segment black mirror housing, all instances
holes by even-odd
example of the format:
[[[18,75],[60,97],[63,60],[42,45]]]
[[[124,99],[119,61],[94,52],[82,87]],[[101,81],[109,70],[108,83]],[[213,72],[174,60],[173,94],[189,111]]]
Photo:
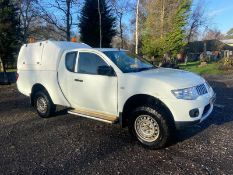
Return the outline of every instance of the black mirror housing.
[[[98,71],[98,75],[113,76],[115,76],[115,72],[113,68],[110,66],[98,66],[97,73]]]

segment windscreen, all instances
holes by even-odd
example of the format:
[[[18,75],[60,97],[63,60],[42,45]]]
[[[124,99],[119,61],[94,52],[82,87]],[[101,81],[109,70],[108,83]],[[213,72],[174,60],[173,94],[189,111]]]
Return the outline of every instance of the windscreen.
[[[123,73],[137,72],[144,71],[156,68],[151,64],[141,58],[140,58],[136,56],[131,56],[124,51],[105,51],[104,54],[110,58]]]

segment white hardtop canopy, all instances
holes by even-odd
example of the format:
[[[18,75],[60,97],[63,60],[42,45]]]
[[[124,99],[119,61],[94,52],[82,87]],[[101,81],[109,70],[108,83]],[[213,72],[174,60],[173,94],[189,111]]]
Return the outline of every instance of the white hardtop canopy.
[[[63,41],[54,41],[46,40],[48,41],[43,41],[34,43],[24,44],[21,48],[18,59],[18,68],[21,69],[33,69],[31,68],[38,70],[56,70],[58,66],[59,61],[62,55],[65,51],[72,51],[78,49],[97,50],[101,52],[110,51],[126,51],[124,50],[112,48],[93,48],[88,45],[84,43],[80,43]]]
[[[84,48],[92,48],[88,45],[83,43],[79,43],[63,41],[51,41],[49,40],[47,41],[38,42],[34,43],[24,44],[21,48],[18,59],[18,68],[21,69],[29,69],[34,68],[32,69],[49,70],[56,70],[59,61],[64,51],[69,50]]]
[[[49,40],[40,42],[34,43],[31,44],[39,44],[48,45],[53,45],[53,47],[59,50],[75,49],[82,48],[91,48],[90,46],[84,43],[69,42],[67,41],[52,41]],[[26,45],[30,45],[30,44],[26,44]]]

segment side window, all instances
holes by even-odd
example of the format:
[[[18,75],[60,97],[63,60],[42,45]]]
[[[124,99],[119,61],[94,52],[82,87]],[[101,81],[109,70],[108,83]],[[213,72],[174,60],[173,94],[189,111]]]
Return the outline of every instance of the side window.
[[[77,55],[77,52],[69,52],[71,53],[67,53],[65,59],[65,63],[67,70],[72,71],[70,72],[74,72],[75,68],[76,59]]]
[[[108,66],[104,60],[97,55],[92,53],[79,53],[78,68],[78,73],[89,74],[93,74],[98,75],[98,67],[101,66],[105,66],[109,67]]]

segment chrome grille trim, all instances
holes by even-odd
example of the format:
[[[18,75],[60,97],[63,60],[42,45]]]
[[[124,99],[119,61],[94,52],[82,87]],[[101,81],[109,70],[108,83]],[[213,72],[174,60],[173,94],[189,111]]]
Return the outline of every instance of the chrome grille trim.
[[[198,95],[203,95],[208,93],[207,89],[205,85],[206,84],[199,84],[201,85],[196,86],[196,88]]]

